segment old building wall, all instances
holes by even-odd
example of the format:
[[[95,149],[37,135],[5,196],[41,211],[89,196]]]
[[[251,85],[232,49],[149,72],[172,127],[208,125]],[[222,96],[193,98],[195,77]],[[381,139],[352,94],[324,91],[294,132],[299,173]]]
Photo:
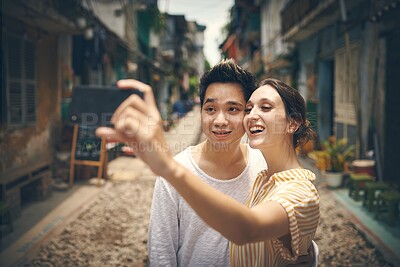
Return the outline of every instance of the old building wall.
[[[58,80],[57,35],[46,35],[37,40],[35,60],[36,68],[36,123],[32,126],[28,126],[11,129],[5,129],[3,133],[4,138],[3,143],[5,155],[0,171],[6,175],[12,176],[14,170],[26,169],[29,170],[29,165],[33,166],[44,161],[51,161],[53,148],[57,137],[53,134],[56,130],[60,121],[60,92],[58,84]],[[9,177],[3,177],[4,179],[9,180]]]

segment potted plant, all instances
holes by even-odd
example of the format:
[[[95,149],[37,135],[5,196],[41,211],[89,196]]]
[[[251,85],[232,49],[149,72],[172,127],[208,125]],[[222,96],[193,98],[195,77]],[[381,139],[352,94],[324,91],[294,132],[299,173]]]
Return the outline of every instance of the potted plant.
[[[342,184],[343,174],[347,167],[348,162],[353,158],[354,154],[354,145],[348,145],[348,141],[345,138],[337,140],[333,135],[329,139],[322,142],[322,151],[316,151],[311,153],[313,153],[310,157],[316,159],[316,165],[319,169],[323,171],[327,182],[328,186],[333,188],[338,187]]]

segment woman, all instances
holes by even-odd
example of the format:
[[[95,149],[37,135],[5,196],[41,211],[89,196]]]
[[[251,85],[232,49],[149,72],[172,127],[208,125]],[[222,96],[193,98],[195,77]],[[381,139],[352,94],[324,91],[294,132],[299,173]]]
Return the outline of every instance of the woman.
[[[148,164],[154,173],[165,178],[184,198],[203,220],[231,241],[231,266],[284,266],[295,263],[298,257],[306,255],[316,231],[319,219],[319,196],[311,182],[316,176],[311,172],[302,168],[295,153],[295,147],[308,140],[312,133],[305,115],[305,101],[296,90],[278,80],[266,79],[252,95],[246,106],[246,115],[244,121],[244,126],[249,137],[251,147],[260,149],[266,159],[269,170],[261,172],[257,177],[246,204],[243,205],[207,185],[174,160],[168,152],[162,129],[161,119],[150,87],[136,80],[119,81],[118,86],[122,88],[136,88],[144,92],[144,102],[138,96],[132,96],[122,103],[112,118],[115,128],[98,128],[97,135],[115,139],[121,142],[130,142],[137,150],[138,155]]]

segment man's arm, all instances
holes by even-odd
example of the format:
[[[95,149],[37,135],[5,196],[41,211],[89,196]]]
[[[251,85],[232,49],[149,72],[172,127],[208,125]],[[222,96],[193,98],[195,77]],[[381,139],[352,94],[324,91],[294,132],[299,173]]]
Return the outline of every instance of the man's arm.
[[[179,238],[179,230],[178,205],[175,190],[164,180],[162,178],[158,177],[155,184],[153,195],[148,237],[148,250],[150,266],[177,266],[177,254]]]

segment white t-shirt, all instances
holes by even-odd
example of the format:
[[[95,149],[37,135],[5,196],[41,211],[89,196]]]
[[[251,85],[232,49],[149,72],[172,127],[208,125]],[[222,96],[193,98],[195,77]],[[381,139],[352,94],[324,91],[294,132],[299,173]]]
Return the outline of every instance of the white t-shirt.
[[[229,254],[229,244],[227,239],[221,236],[218,232],[206,225],[186,202],[167,181],[158,176],[154,189],[149,228],[148,250],[150,263],[150,266],[187,266],[191,267],[200,266],[217,266],[225,267],[230,265]],[[174,157],[174,158],[206,183],[227,195],[232,197],[242,203],[244,203],[248,194],[257,175],[262,170],[268,169],[266,163],[260,151],[253,149],[247,146],[249,153],[246,167],[240,175],[235,178],[228,180],[221,180],[213,178],[202,171],[194,160],[191,151],[192,147],[189,147]]]

